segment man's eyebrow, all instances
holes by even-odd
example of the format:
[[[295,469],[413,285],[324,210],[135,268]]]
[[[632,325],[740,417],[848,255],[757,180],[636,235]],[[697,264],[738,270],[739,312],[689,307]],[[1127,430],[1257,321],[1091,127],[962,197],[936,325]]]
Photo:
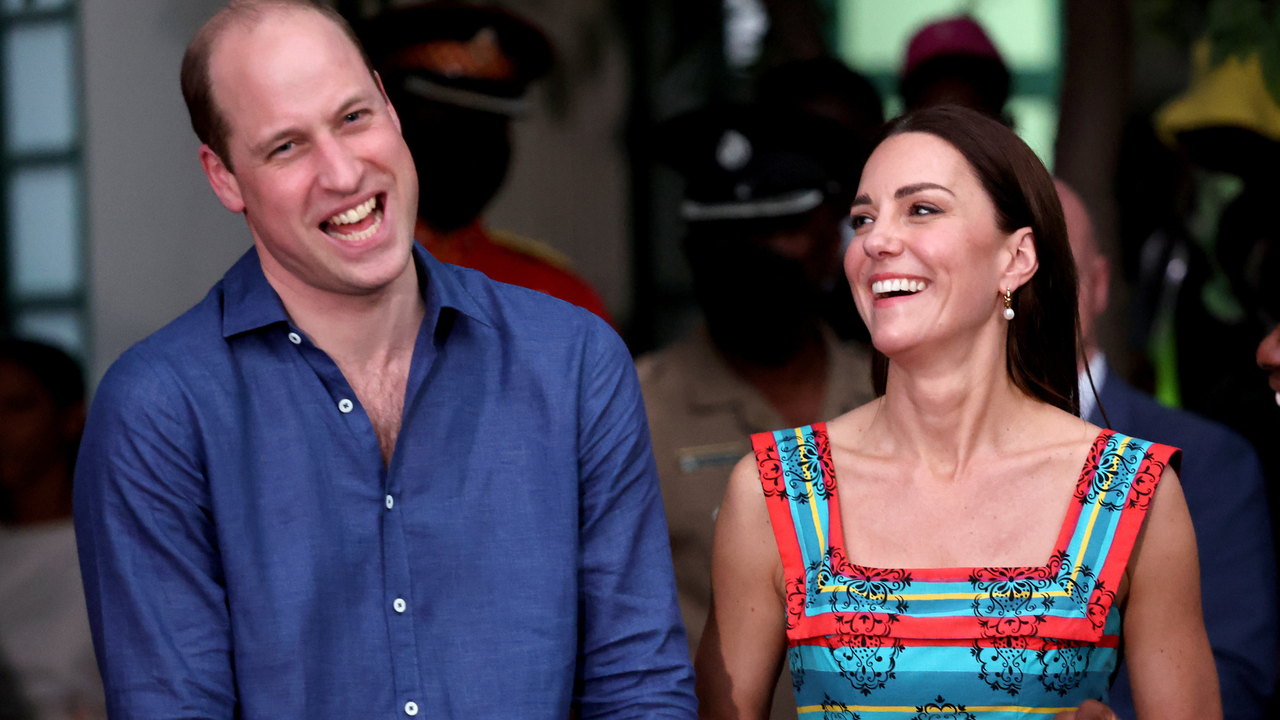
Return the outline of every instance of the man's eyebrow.
[[[353,106],[371,101],[368,94],[363,90],[354,94],[339,106],[335,116],[339,118],[343,117],[348,114]]]
[[[934,183],[924,182],[900,187],[894,194],[894,199],[901,199],[927,189],[934,189],[941,190],[954,196],[953,192],[944,186]]]

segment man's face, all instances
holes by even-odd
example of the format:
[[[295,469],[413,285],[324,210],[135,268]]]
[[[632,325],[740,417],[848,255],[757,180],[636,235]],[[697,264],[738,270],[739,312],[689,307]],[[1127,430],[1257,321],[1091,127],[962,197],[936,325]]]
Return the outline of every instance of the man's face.
[[[205,147],[201,159],[221,202],[234,212],[244,211],[266,273],[274,283],[347,295],[371,295],[412,274],[411,248],[417,197],[417,180],[411,156],[401,136],[398,119],[355,48],[341,30],[317,12],[290,9],[274,11],[251,28],[231,28],[215,45],[210,61],[213,98],[229,125],[227,152],[233,174]]]
[[[1096,320],[1107,309],[1109,290],[1109,264],[1098,248],[1091,219],[1082,201],[1071,188],[1059,182],[1055,182],[1064,213],[1070,245],[1078,274],[1079,320],[1086,353],[1097,348],[1096,329]]]

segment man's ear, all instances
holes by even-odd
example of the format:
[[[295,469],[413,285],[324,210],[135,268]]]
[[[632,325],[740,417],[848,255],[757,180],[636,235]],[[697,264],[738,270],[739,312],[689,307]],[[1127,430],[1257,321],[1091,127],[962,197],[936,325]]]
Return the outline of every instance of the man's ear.
[[[1007,265],[1004,269],[1001,286],[1001,291],[1005,288],[1015,290],[1030,280],[1038,268],[1038,259],[1034,239],[1034,233],[1030,227],[1024,227],[1014,232],[1010,239],[1010,245],[1008,249],[1010,253]]]
[[[233,213],[240,213],[244,211],[245,206],[237,179],[218,154],[211,149],[207,144],[203,144],[199,149],[198,153],[201,164],[212,189],[222,204]]]
[[[380,76],[377,72],[373,72],[373,76],[376,82],[388,109],[389,114],[397,131],[402,133],[401,122],[395,109],[390,101]]]

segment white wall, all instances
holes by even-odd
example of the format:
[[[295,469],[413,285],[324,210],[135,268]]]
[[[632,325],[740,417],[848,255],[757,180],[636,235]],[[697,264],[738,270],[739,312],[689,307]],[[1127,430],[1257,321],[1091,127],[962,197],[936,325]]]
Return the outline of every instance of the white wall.
[[[223,4],[215,0],[81,0],[84,66],[91,343],[90,376],[95,382],[120,353],[196,303],[252,242],[241,217],[225,211],[209,189],[196,157],[198,142],[190,127],[179,87],[179,68],[183,51],[193,32]]]

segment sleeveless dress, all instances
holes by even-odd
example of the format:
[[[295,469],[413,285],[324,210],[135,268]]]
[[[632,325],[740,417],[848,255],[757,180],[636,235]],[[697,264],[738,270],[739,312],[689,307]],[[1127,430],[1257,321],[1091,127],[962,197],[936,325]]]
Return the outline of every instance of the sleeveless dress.
[[[1000,720],[1051,717],[1090,698],[1105,701],[1119,658],[1121,616],[1114,600],[1137,535],[1165,466],[1179,462],[1180,450],[1104,430],[1093,443],[1051,557],[1044,566],[937,569],[878,569],[849,563],[841,526],[837,487],[825,424],[755,435],[752,442],[785,574],[788,656],[799,714],[802,720]]]

